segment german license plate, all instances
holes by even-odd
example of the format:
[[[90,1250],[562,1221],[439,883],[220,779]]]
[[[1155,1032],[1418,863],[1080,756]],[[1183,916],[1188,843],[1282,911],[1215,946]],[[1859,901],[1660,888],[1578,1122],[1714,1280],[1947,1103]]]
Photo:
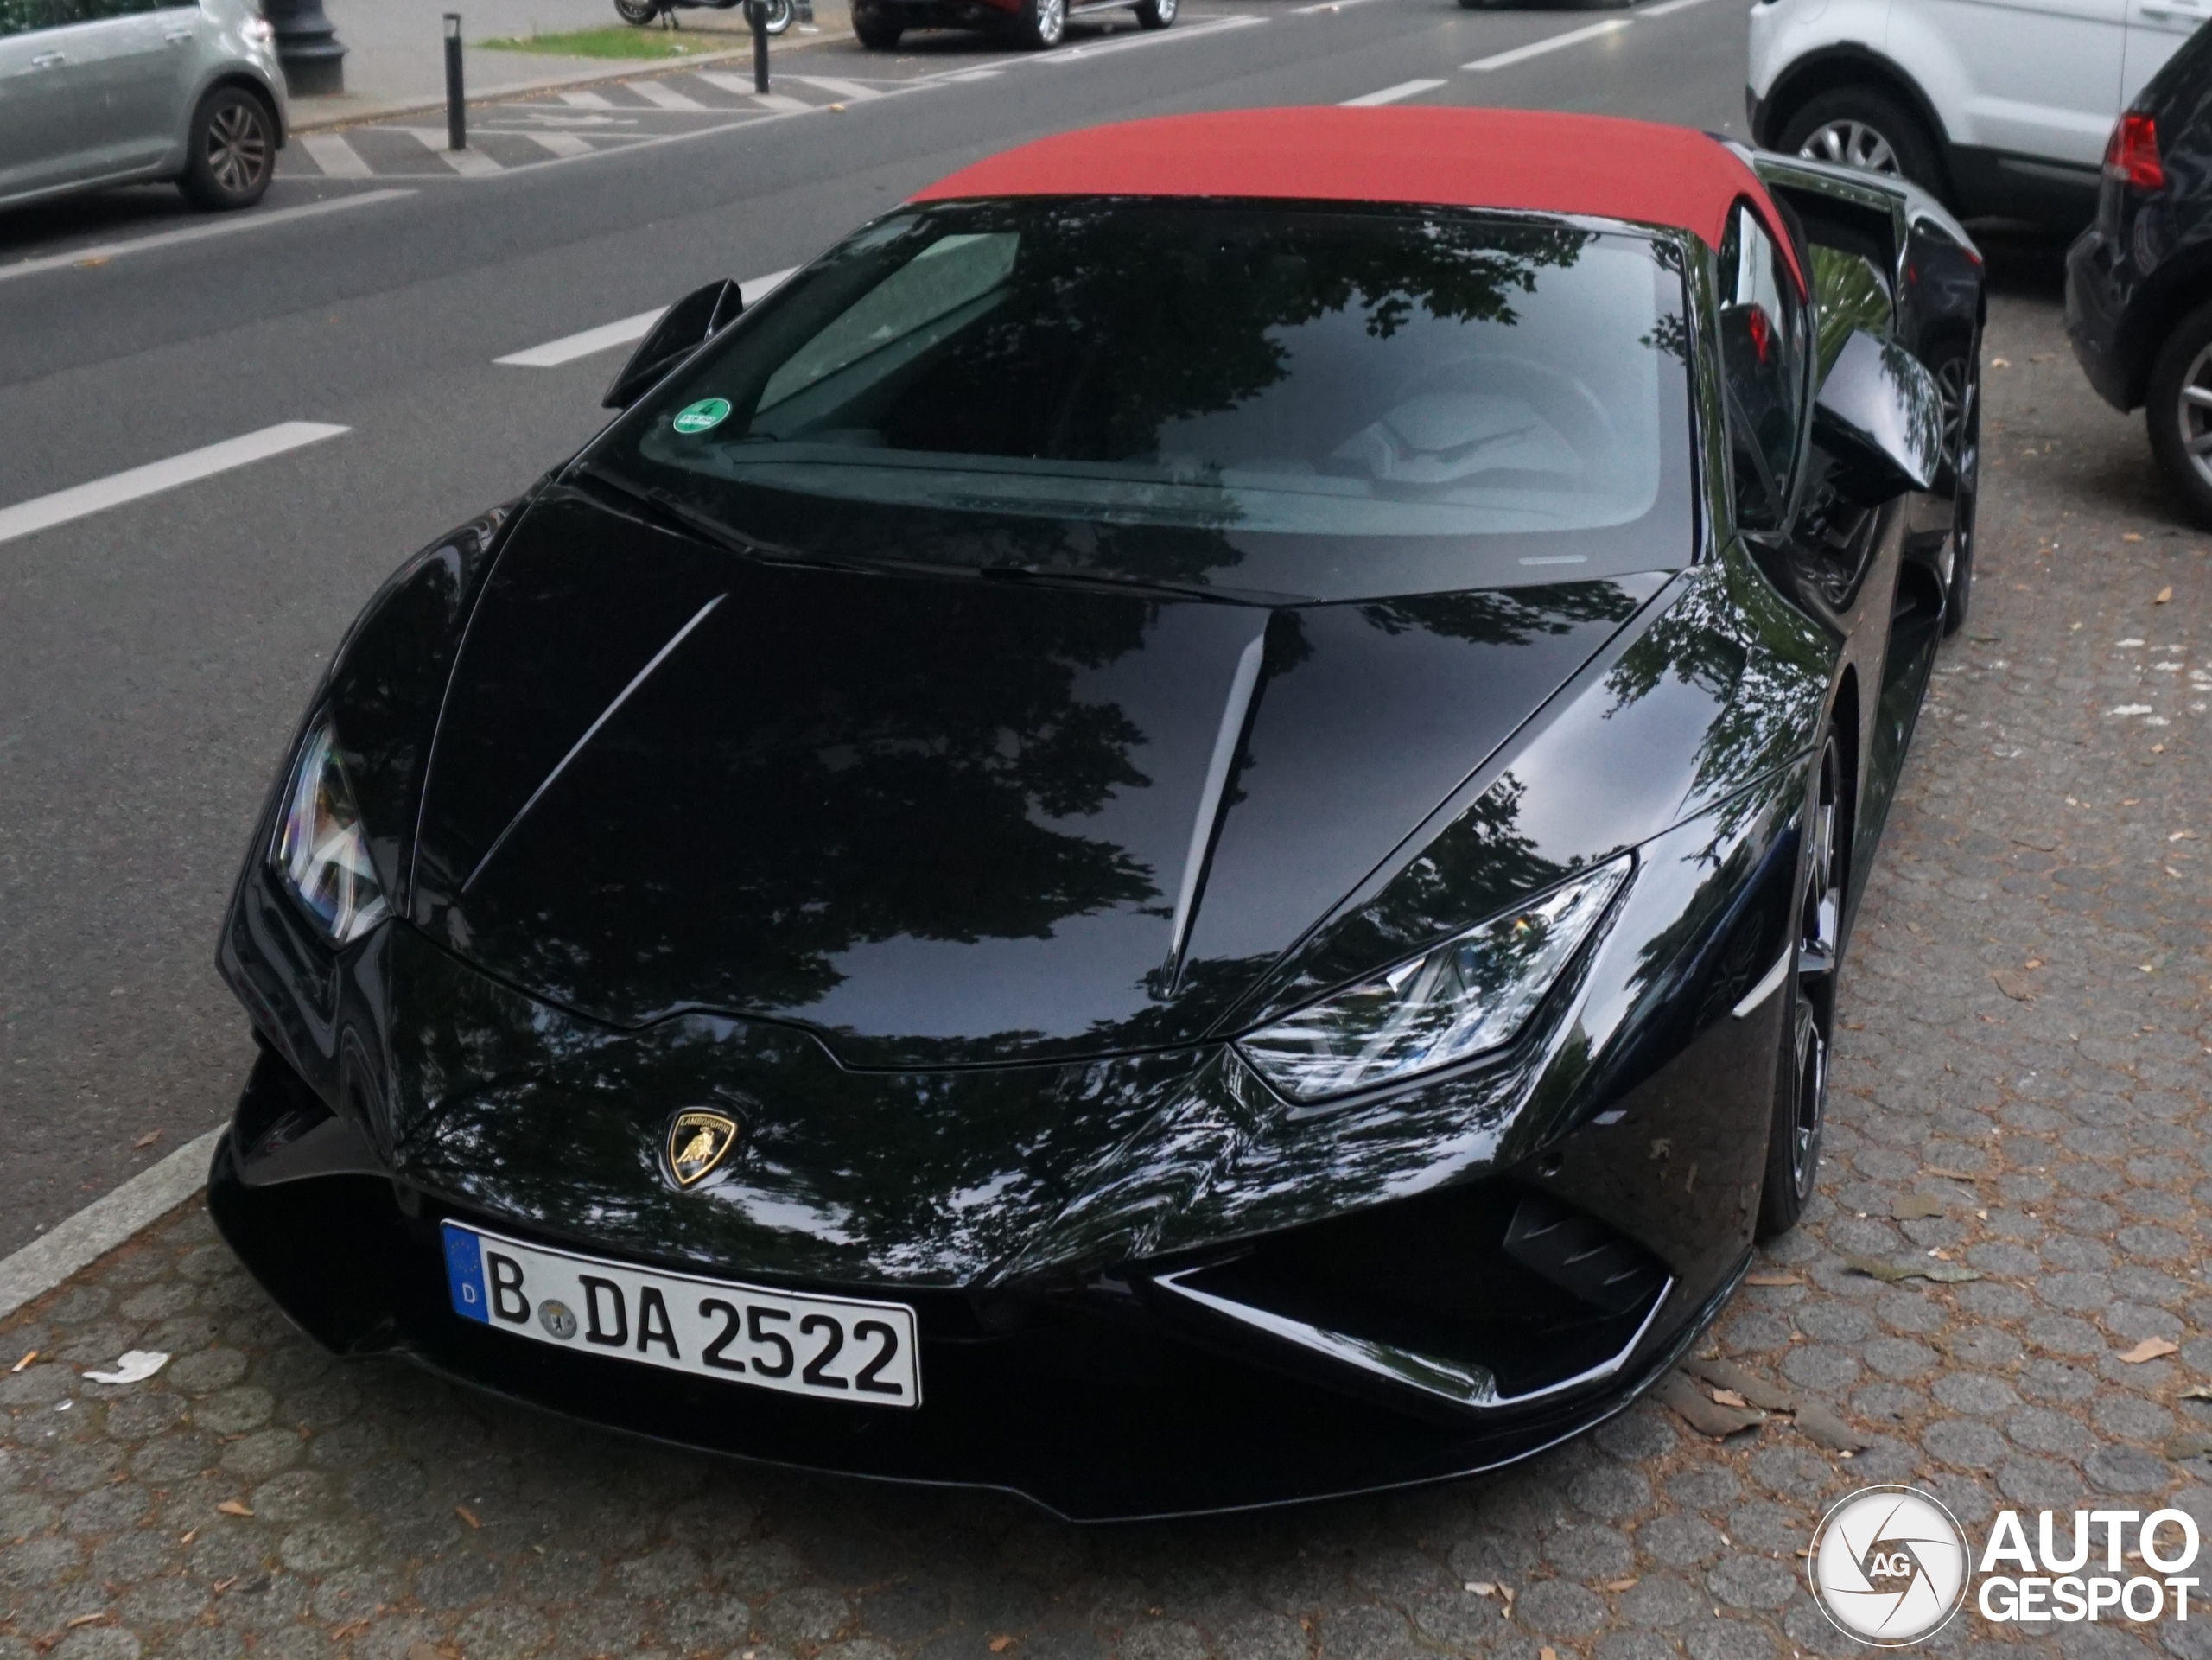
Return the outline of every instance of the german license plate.
[[[741,1384],[859,1404],[912,1408],[921,1402],[913,1312],[909,1307],[786,1293],[621,1264],[518,1242],[448,1220],[442,1231],[452,1307],[458,1316],[535,1341]]]

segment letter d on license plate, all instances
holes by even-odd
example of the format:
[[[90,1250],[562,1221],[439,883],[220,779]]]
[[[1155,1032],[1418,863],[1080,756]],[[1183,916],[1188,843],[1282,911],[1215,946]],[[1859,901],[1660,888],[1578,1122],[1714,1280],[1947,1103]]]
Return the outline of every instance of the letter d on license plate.
[[[631,1266],[524,1243],[448,1220],[442,1229],[451,1304],[456,1315],[518,1337],[599,1356],[766,1389],[858,1404],[912,1408],[921,1402],[914,1313],[906,1306],[791,1294]]]

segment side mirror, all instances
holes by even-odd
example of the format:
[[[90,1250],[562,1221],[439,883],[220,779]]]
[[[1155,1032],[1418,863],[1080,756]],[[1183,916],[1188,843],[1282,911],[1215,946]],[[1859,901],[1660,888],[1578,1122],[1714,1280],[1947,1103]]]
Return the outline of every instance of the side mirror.
[[[1907,491],[1926,490],[1934,484],[1942,463],[1943,423],[1940,391],[1931,373],[1900,346],[1855,329],[1844,345],[1815,397],[1814,438],[1840,465],[1834,480],[1844,493],[1870,506]]]
[[[737,281],[724,279],[697,289],[670,307],[653,325],[610,385],[603,399],[604,408],[626,409],[687,355],[740,315],[744,306]]]

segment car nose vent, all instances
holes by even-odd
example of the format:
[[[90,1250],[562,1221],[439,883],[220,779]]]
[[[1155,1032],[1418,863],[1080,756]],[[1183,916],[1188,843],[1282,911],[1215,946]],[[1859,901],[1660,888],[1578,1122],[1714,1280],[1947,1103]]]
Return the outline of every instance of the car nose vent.
[[[1154,1274],[1149,1282],[1205,1341],[1244,1351],[1251,1360],[1361,1394],[1381,1394],[1420,1410],[1487,1413],[1520,1409],[1615,1376],[1632,1360],[1667,1302],[1675,1282],[1662,1262],[1599,1219],[1541,1193],[1499,1180],[1452,1188],[1260,1240],[1233,1258]]]
[[[1666,1277],[1663,1269],[1649,1255],[1594,1218],[1573,1210],[1540,1192],[1523,1194],[1507,1228],[1502,1247],[1509,1256],[1584,1302],[1616,1316],[1648,1306],[1656,1285]]]

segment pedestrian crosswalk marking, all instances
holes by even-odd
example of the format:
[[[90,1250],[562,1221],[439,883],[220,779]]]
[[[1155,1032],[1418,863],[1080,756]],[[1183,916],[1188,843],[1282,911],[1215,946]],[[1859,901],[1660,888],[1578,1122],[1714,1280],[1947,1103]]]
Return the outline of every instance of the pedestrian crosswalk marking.
[[[780,112],[814,108],[803,100],[783,94],[755,92],[750,79],[724,73],[695,71],[695,78],[719,90],[742,97],[761,108]]]
[[[499,163],[479,149],[471,149],[454,150],[448,148],[448,135],[444,130],[407,127],[386,129],[406,133],[421,143],[455,173],[467,176],[478,176],[504,170]]]
[[[702,111],[710,107],[687,95],[655,80],[623,81],[623,86],[659,108],[681,111]]]
[[[586,109],[602,110],[614,107],[609,100],[601,94],[588,91],[567,91],[558,93],[560,100],[572,107]]]
[[[360,178],[372,176],[372,169],[345,137],[335,132],[300,134],[302,145],[326,176],[336,178]]]
[[[557,156],[571,156],[593,153],[594,145],[573,133],[553,131],[531,130],[515,135],[524,137]]]
[[[839,99],[853,101],[862,101],[884,96],[882,90],[848,80],[793,74],[785,74],[781,79],[812,86]]]

